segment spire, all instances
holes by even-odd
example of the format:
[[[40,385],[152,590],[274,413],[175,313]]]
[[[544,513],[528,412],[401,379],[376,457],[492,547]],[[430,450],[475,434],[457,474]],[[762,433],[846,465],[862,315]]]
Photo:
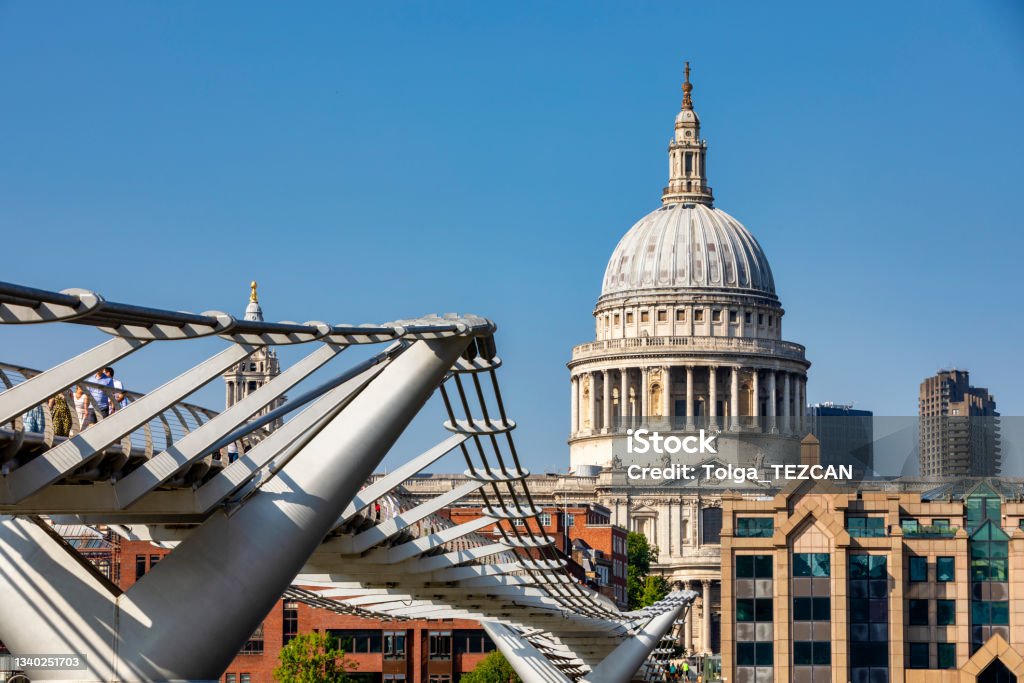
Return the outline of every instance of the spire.
[[[244,319],[248,321],[264,321],[263,313],[258,300],[257,287],[257,283],[254,279],[250,284],[250,299],[245,311]]]
[[[691,95],[693,88],[690,78],[690,65],[687,60],[684,71],[685,78],[682,88],[684,94],[680,112],[676,115],[674,136],[669,147],[669,157],[670,169],[668,186],[664,188],[662,200],[664,205],[683,203],[698,203],[711,205],[713,201],[712,189],[707,185],[705,161],[707,146],[700,136],[700,119],[693,107]]]
[[[682,87],[684,94],[681,108],[684,110],[692,110],[693,106],[691,95],[693,87],[690,81],[690,66],[688,60],[685,63],[685,80]]]

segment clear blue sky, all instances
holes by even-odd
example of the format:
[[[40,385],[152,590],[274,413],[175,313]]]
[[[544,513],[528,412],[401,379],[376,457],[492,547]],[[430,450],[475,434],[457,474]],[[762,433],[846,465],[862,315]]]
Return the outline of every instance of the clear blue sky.
[[[593,338],[592,312],[608,255],[631,224],[658,204],[684,59],[693,62],[694,97],[710,147],[708,170],[719,205],[755,233],[769,256],[786,313],[785,337],[808,347],[811,400],[852,401],[881,415],[914,415],[918,381],[941,366],[967,367],[975,383],[992,388],[1004,414],[1024,415],[1021,160],[1024,156],[1024,9],[1016,2],[801,3],[780,7],[749,3],[273,3],[90,3],[0,2],[0,116],[5,134],[0,163],[1,279],[47,288],[87,287],[115,300],[189,310],[222,309],[242,313],[249,279],[258,278],[268,318],[360,323],[458,309],[498,320],[507,402],[519,422],[520,449],[535,468],[566,465],[569,392],[565,365],[572,345]],[[0,358],[40,366],[99,338],[72,327],[58,333],[23,330],[0,337]],[[129,383],[144,387],[168,376],[179,351],[126,363]],[[212,406],[223,400],[219,385],[201,395]]]

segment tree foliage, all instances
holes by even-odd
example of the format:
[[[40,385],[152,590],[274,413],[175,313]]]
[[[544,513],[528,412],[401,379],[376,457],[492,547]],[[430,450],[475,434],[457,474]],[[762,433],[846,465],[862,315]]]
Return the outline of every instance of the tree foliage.
[[[669,593],[668,585],[664,578],[659,576],[648,576],[652,564],[658,560],[658,548],[649,544],[648,540],[642,533],[630,532],[627,536],[627,596],[630,609],[635,609],[652,604]]]
[[[508,662],[499,651],[493,651],[482,660],[478,664],[472,671],[463,674],[458,683],[522,683],[519,677]]]
[[[273,672],[274,679],[279,683],[351,683],[352,679],[347,673],[356,668],[356,664],[346,660],[344,651],[338,648],[336,640],[332,636],[313,632],[297,636],[281,649],[279,657],[280,664]]]

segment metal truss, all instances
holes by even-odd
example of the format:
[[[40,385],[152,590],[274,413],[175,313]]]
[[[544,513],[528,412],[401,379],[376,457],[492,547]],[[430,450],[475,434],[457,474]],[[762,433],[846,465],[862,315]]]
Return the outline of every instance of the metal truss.
[[[433,316],[378,325],[240,321],[222,312],[181,313],[110,302],[86,290],[46,291],[0,283],[0,324],[64,322],[95,327],[112,338],[43,372],[0,363],[0,540],[0,579],[11,588],[0,595],[0,640],[21,651],[72,651],[90,654],[90,675],[72,672],[53,680],[209,680],[217,677],[272,604],[283,595],[334,611],[395,619],[467,618],[480,621],[526,681],[621,681],[638,673],[651,681],[663,677],[658,642],[697,594],[684,590],[645,610],[626,612],[573,577],[539,521],[499,387],[493,322],[474,316]],[[129,393],[126,405],[86,426],[76,423],[67,437],[54,433],[47,400],[109,365],[154,343],[180,342],[212,335],[226,341],[228,347],[146,393]],[[122,595],[70,558],[41,517],[58,517],[85,524],[106,524],[127,538],[152,540],[175,548],[165,560]],[[314,350],[259,389],[219,414],[185,402],[190,395],[263,346],[307,344]],[[384,476],[370,477],[401,432],[436,390],[446,406],[448,436]],[[402,484],[451,452],[464,460],[468,483],[426,501],[406,496]],[[353,365],[275,408],[287,393],[351,345],[386,344],[382,352]],[[453,523],[443,513],[471,496],[484,502],[479,519]],[[43,406],[45,429],[29,432],[22,415]],[[224,457],[233,442],[241,457],[230,463]]]

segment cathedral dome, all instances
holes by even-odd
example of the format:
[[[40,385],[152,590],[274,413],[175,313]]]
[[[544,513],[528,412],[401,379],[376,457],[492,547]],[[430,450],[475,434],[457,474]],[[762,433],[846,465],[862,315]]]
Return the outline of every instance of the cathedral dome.
[[[664,205],[641,219],[621,238],[608,263],[603,282],[602,297],[651,290],[686,288],[721,290],[776,298],[773,276],[767,258],[757,241],[743,225],[725,212],[704,203],[674,203]]]

